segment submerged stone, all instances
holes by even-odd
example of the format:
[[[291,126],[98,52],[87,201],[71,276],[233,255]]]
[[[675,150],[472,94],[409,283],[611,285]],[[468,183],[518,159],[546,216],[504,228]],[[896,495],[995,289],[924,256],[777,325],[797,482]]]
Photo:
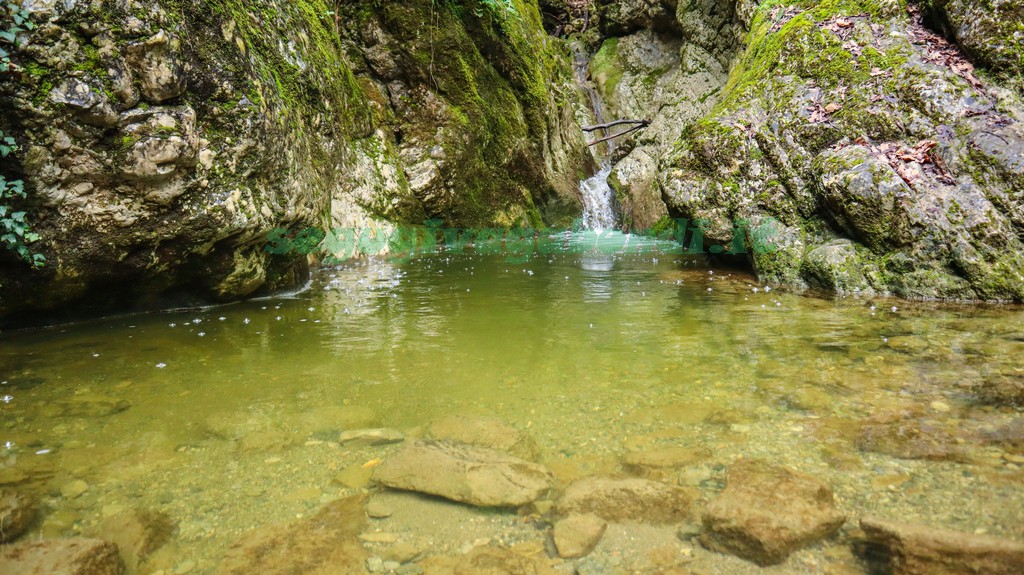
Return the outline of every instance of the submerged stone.
[[[702,517],[704,531],[699,540],[710,549],[735,555],[763,566],[781,563],[794,551],[816,541],[833,535],[845,522],[846,516],[837,509],[832,490],[817,478],[756,460],[741,460],[730,467],[727,474],[727,485],[720,495],[709,503]]]
[[[502,507],[523,505],[538,499],[553,486],[554,477],[547,468],[494,450],[432,440],[413,442],[387,457],[373,472],[374,481],[393,488],[430,494],[473,505]]]
[[[10,488],[0,488],[0,543],[7,543],[15,540],[30,527],[36,516],[36,507],[32,499],[27,495]]]
[[[361,573],[367,553],[357,538],[366,523],[364,508],[365,497],[357,496],[330,502],[312,517],[287,523],[262,527],[246,533],[231,545],[216,572],[217,575],[246,575],[257,573],[264,575],[285,575],[297,573]]]
[[[164,513],[146,510],[131,510],[116,514],[104,520],[96,530],[96,535],[117,545],[121,557],[129,572],[138,572],[143,566],[147,566],[147,571],[157,570],[155,565],[147,565],[147,561],[159,550],[171,541],[176,529],[175,523]]]
[[[559,571],[555,569],[542,558],[535,555],[521,555],[511,550],[492,546],[478,546],[467,553],[456,557],[430,556],[419,562],[425,573],[442,575],[453,574],[519,574],[542,575],[560,575]]]
[[[378,428],[376,429],[356,429],[343,431],[338,438],[338,443],[352,447],[357,447],[383,445],[400,442],[405,439],[404,435],[397,430],[384,428]]]
[[[580,479],[567,487],[556,505],[556,510],[560,515],[583,514],[594,514],[608,521],[634,520],[651,523],[670,523],[687,520],[692,516],[695,497],[691,491],[644,479],[596,476]]]
[[[23,542],[0,547],[0,573],[23,575],[121,575],[125,572],[115,544],[97,539],[75,537],[63,539],[48,539]]]
[[[894,575],[1016,575],[1024,571],[1024,543],[987,535],[980,535],[945,529],[868,517],[861,519],[860,524],[873,548],[868,548],[868,560],[884,564]]]
[[[557,522],[553,527],[552,536],[559,555],[564,558],[579,558],[590,554],[600,541],[607,527],[607,523],[597,515],[591,514],[572,515]]]
[[[514,456],[533,461],[539,457],[539,448],[532,438],[525,432],[496,417],[484,416],[453,415],[432,422],[426,430],[426,436],[433,439],[445,440],[502,451]]]

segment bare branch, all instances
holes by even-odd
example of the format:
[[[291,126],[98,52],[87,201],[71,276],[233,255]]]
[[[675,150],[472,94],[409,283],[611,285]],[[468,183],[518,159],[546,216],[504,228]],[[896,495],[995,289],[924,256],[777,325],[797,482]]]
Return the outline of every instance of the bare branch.
[[[639,124],[632,127],[623,131],[610,135],[587,144],[588,146],[592,146],[600,143],[605,142],[618,137],[623,136],[632,132],[645,128],[648,124]]]
[[[634,124],[638,125],[633,129],[637,129],[649,126],[651,122],[650,120],[623,119],[607,123],[592,126],[582,127],[583,132],[592,132],[601,129],[607,129],[619,125],[630,124]]]

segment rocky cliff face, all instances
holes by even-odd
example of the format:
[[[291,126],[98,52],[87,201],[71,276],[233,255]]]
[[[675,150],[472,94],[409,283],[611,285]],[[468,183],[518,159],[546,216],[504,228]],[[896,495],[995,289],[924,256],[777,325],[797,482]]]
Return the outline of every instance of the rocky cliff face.
[[[607,35],[592,64],[596,80],[619,115],[652,117],[652,129],[624,145],[627,155],[615,168],[612,181],[624,206],[634,208],[633,228],[646,228],[659,217],[658,197],[672,217],[703,222],[707,245],[729,245],[736,225],[754,227],[771,239],[769,250],[747,255],[763,281],[800,288],[812,287],[840,293],[891,294],[916,298],[1024,300],[1024,186],[1024,130],[1019,96],[1021,71],[1020,2],[969,3],[935,0],[909,5],[899,0],[802,3],[741,1],[613,2],[602,14]],[[946,33],[948,41],[925,25]]]
[[[235,298],[296,283],[305,275],[306,258],[263,251],[273,228],[381,228],[439,218],[449,226],[565,224],[580,212],[577,183],[592,168],[578,127],[581,105],[571,80],[572,56],[555,34],[573,33],[594,48],[588,71],[612,118],[650,119],[651,127],[619,142],[610,181],[632,229],[664,226],[670,216],[703,222],[708,246],[730,242],[737,224],[767,229],[772,250],[748,254],[748,262],[766,282],[803,288],[935,298],[1024,300],[1024,130],[1021,126],[1021,2],[966,3],[953,0],[833,0],[812,3],[781,0],[564,0],[442,1],[144,1],[23,0],[38,26],[12,56],[15,68],[0,85],[0,130],[17,138],[22,150],[1,165],[6,176],[24,178],[30,199],[19,205],[43,239],[32,246],[49,258],[43,270],[31,271],[7,252],[0,254],[0,317],[89,304],[124,307]]]
[[[266,254],[267,233],[274,228],[384,227],[439,217],[451,226],[555,222],[579,211],[575,182],[590,162],[571,111],[574,93],[559,41],[546,37],[535,2],[515,1],[509,11],[483,10],[479,2],[350,2],[261,0],[256,2],[24,0],[37,25],[12,57],[16,67],[0,86],[1,130],[16,137],[23,152],[4,165],[4,174],[25,179],[31,225],[43,238],[32,247],[47,256],[47,266],[34,273],[6,254],[0,254],[0,317],[89,303],[101,306],[168,305],[180,291],[183,301],[229,299],[297,283],[304,276],[305,256]]]

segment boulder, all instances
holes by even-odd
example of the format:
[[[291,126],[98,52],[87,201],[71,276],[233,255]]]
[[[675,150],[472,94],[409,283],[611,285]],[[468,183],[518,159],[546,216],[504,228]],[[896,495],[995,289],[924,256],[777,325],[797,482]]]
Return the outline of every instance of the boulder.
[[[23,493],[9,488],[0,488],[0,542],[5,543],[13,541],[28,530],[35,518],[36,508],[31,498]]]
[[[23,575],[123,575],[124,567],[115,544],[96,539],[75,537],[63,539],[48,539],[23,542],[0,547],[0,573]]]
[[[373,471],[373,480],[389,487],[430,494],[473,505],[503,507],[524,505],[538,499],[552,487],[554,479],[551,471],[544,467],[494,450],[434,440],[414,441],[391,455]]]
[[[539,448],[532,438],[525,432],[496,417],[486,416],[453,415],[432,422],[426,431],[426,437],[434,439],[444,440],[498,450],[523,459],[534,461],[539,457]]]
[[[822,482],[814,477],[755,460],[741,460],[730,467],[727,473],[727,485],[721,494],[709,503],[702,517],[704,532],[700,538],[701,543],[713,550],[732,554],[764,566],[781,563],[794,551],[813,542],[833,535],[845,521],[845,515],[836,508],[832,490]]]
[[[555,506],[559,515],[593,514],[609,521],[633,520],[659,524],[685,521],[692,516],[695,495],[687,490],[644,479],[593,476],[578,480],[567,487]]]
[[[607,523],[596,515],[590,514],[572,515],[557,522],[553,527],[552,534],[559,556],[565,558],[578,558],[583,557],[591,553],[601,539],[607,527]]]
[[[264,575],[284,575],[298,573],[320,574],[335,573],[362,573],[366,552],[357,538],[366,523],[364,509],[365,497],[357,496],[330,502],[312,517],[287,523],[259,528],[242,535],[228,550],[217,570],[216,575],[239,575],[257,573]]]
[[[889,571],[895,575],[1015,575],[1024,571],[1024,543],[987,535],[979,535],[952,530],[867,517],[861,519],[860,524],[868,540],[879,554],[870,554],[868,560],[880,560],[887,564]]]

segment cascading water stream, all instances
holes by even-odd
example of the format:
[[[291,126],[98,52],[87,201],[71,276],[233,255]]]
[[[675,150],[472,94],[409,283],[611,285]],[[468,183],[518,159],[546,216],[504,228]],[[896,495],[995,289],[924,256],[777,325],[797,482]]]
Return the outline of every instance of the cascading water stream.
[[[581,182],[579,187],[582,195],[584,208],[582,220],[584,228],[599,232],[614,229],[616,225],[616,218],[614,206],[614,194],[607,181],[611,171],[611,164],[606,164],[593,176]]]
[[[579,187],[582,197],[584,208],[582,216],[583,227],[588,230],[602,232],[616,228],[615,196],[608,183],[612,167],[609,157],[614,149],[614,144],[610,142],[593,147],[595,157],[599,160],[601,168],[596,174],[580,183]],[[574,47],[575,53],[574,71],[577,83],[587,96],[595,121],[600,124],[605,122],[603,103],[599,94],[588,77],[589,57],[584,48],[578,45]]]

